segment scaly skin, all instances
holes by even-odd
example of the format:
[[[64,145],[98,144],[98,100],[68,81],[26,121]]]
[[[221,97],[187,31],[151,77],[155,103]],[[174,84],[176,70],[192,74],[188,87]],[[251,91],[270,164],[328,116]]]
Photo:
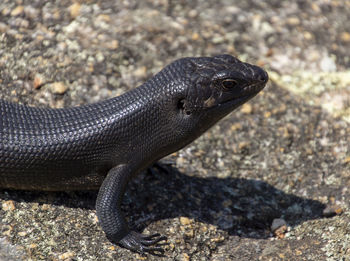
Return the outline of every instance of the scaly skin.
[[[182,148],[194,140],[230,112],[256,95],[264,87],[268,80],[268,74],[259,67],[242,62],[228,54],[214,57],[182,58],[172,63],[142,85],[118,97],[97,103],[78,107],[59,109],[47,109],[30,107],[0,100],[0,188],[35,190],[87,190],[100,188],[96,204],[97,213],[101,226],[110,240],[134,251],[143,252],[163,252],[156,244],[165,238],[159,235],[145,236],[129,229],[119,207],[128,182],[132,177],[159,159]]]

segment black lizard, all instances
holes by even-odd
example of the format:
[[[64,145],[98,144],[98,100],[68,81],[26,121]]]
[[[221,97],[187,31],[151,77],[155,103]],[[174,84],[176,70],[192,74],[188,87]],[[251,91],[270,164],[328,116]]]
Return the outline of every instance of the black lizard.
[[[256,95],[264,87],[268,80],[268,74],[259,67],[242,62],[228,54],[212,57],[186,58],[176,60],[142,85],[118,97],[85,106],[60,109],[35,108],[0,100],[0,188],[6,188],[32,190],[80,190],[99,189],[96,205],[98,219],[109,240],[134,251],[163,251],[156,243],[165,238],[158,234],[146,236],[130,230],[120,209],[121,202],[128,182],[132,177],[159,159],[182,148],[194,140],[227,114]]]

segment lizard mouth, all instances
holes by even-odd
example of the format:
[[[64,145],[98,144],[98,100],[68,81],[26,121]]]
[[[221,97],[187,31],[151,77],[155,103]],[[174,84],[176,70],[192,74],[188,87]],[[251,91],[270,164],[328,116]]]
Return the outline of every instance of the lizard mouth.
[[[250,85],[245,87],[241,93],[237,96],[222,102],[223,103],[219,103],[218,106],[229,106],[237,104],[237,106],[238,106],[257,95],[265,86],[267,84],[263,83],[255,83],[257,84]]]
[[[229,98],[228,98],[220,103],[217,104],[211,107],[207,108],[207,112],[215,110],[217,113],[225,115],[254,97],[255,96],[265,87],[266,83],[262,83],[260,82],[255,84],[251,85],[245,87],[243,91],[239,93],[240,94]]]
[[[266,83],[257,82],[259,83],[252,84],[245,87],[242,92],[242,97],[244,97],[257,94],[258,93],[265,87]]]
[[[235,106],[237,107],[241,105],[250,99],[254,97],[257,93],[251,93],[253,94],[249,94],[234,98],[235,99],[228,100],[224,102],[217,105],[217,107],[228,108],[226,107],[230,108]]]

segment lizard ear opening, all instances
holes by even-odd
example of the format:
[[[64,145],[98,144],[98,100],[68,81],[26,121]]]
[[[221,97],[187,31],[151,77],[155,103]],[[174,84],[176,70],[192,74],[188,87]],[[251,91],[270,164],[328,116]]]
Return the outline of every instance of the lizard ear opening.
[[[190,115],[192,112],[187,108],[186,107],[186,103],[187,103],[185,99],[180,99],[177,104],[177,107],[180,111],[181,112],[186,115]]]

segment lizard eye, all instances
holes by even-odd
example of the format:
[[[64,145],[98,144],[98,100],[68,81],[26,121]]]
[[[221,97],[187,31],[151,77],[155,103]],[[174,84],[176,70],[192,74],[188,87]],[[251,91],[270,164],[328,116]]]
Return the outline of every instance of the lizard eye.
[[[222,81],[222,86],[224,90],[229,90],[235,87],[238,83],[236,80],[230,79],[226,79]]]

